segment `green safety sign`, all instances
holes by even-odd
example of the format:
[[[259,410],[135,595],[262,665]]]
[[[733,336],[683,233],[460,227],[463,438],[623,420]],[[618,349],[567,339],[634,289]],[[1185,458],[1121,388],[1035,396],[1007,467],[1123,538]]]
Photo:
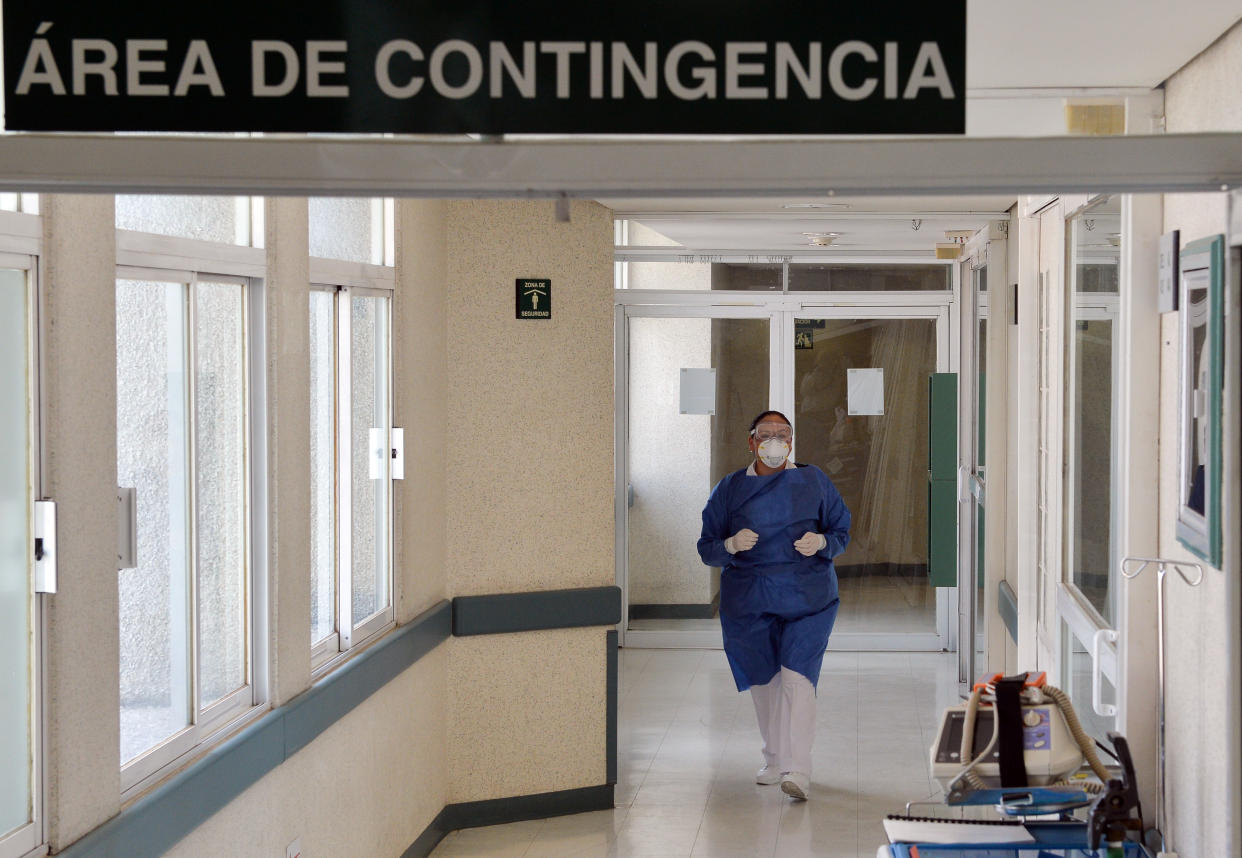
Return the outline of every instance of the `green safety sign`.
[[[532,279],[518,278],[516,282],[516,319],[551,319],[551,279]]]

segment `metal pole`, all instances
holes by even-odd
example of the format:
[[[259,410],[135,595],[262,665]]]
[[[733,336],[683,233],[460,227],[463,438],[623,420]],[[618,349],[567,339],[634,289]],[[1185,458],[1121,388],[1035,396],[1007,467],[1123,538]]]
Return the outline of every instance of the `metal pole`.
[[[1157,558],[1127,557],[1121,561],[1121,574],[1128,580],[1134,579],[1153,563],[1157,565],[1158,685],[1158,775],[1157,827],[1161,840],[1161,853],[1167,852],[1165,811],[1166,807],[1166,713],[1165,616],[1164,612],[1165,580],[1169,568],[1174,568],[1187,585],[1195,587],[1201,583],[1204,575],[1203,567],[1198,563]],[[1184,569],[1195,569],[1198,574],[1192,581]],[[1135,563],[1141,564],[1133,571],[1129,571]]]

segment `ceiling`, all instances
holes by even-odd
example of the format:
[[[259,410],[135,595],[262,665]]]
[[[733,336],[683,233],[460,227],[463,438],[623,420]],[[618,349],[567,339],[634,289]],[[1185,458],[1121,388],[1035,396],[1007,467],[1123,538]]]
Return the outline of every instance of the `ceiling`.
[[[714,250],[780,252],[815,249],[813,234],[837,233],[824,253],[873,251],[920,252],[934,253],[935,243],[947,242],[946,231],[976,230],[1003,215],[1015,201],[1015,197],[857,197],[764,199],[720,198],[662,200],[658,198],[632,199],[615,202],[621,214],[658,233],[668,241],[644,233],[632,234],[631,243],[650,246],[672,243],[701,252]]]
[[[1241,0],[1184,0],[1178,4],[1161,0],[982,0],[967,0],[967,90],[1006,88],[1131,87],[1151,88],[1159,85],[1242,18]]]
[[[1164,0],[1040,0],[967,0],[967,117],[975,104],[978,115],[1000,103],[1008,103],[1014,117],[1048,116],[1056,124],[1062,123],[1062,99],[1068,96],[1136,95],[1157,87],[1242,18],[1242,0],[1188,0],[1177,5]],[[945,231],[975,230],[1006,212],[1016,202],[1016,195],[983,197],[727,198],[634,198],[598,200],[613,210],[659,234],[642,233],[638,244],[677,245],[698,251],[813,251],[812,238],[802,233],[840,233],[823,253],[877,251],[934,253],[934,244],[946,241]],[[1033,133],[1060,133],[1057,127]],[[1033,132],[1014,128],[1013,135]]]

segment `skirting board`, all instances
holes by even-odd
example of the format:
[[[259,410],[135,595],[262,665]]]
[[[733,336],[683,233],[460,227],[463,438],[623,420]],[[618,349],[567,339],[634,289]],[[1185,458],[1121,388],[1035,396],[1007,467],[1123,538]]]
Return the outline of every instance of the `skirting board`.
[[[407,850],[402,854],[402,858],[426,858],[451,831],[466,828],[486,826],[586,812],[613,809],[615,785],[606,784],[600,786],[447,805]]]
[[[631,603],[628,607],[629,620],[664,619],[709,619],[718,616],[720,597],[718,593],[710,603],[685,603],[671,604],[665,603],[637,604]]]

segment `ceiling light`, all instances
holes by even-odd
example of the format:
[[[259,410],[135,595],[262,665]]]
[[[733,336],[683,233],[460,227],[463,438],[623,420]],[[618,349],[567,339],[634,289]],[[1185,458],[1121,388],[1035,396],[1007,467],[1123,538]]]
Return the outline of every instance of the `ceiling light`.
[[[826,247],[831,245],[841,234],[836,232],[805,232],[801,234],[809,239],[810,244],[820,247]]]
[[[825,203],[809,202],[807,203],[787,203],[782,205],[782,209],[802,209],[821,210],[825,209],[832,210],[841,210],[850,208],[850,204],[838,203]]]

